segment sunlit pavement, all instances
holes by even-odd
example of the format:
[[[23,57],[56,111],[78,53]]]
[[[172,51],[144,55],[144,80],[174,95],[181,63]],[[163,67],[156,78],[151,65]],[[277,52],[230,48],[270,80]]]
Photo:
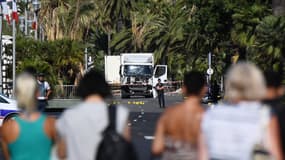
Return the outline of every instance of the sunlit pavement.
[[[159,109],[158,101],[157,99],[153,99],[149,98],[148,99],[142,98],[133,98],[129,99],[126,99],[120,100],[121,104],[129,108],[131,112],[130,117],[130,121],[129,125],[131,126],[132,130],[132,138],[140,159],[141,160],[149,160],[150,158],[150,148],[152,141],[154,137],[153,134],[154,134],[155,126],[160,114],[165,110],[160,108]],[[170,106],[176,103],[178,103],[182,101],[182,96],[178,95],[173,95],[169,96],[165,96],[166,104],[166,106]]]
[[[165,110],[160,108],[159,107],[157,99],[148,98],[134,97],[127,99],[123,99],[116,97],[109,103],[126,106],[130,111],[130,117],[128,126],[131,126],[132,132],[132,138],[140,159],[141,160],[146,160],[150,159],[150,147],[153,139],[153,135],[157,119],[158,119],[160,114]],[[59,116],[61,109],[57,109],[63,107],[67,108],[81,101],[78,100],[53,100],[49,102],[50,109],[48,110],[53,112],[52,115]],[[175,94],[165,95],[166,106],[170,106],[177,103],[181,102],[183,99],[181,95]],[[0,153],[0,160],[4,159],[1,151]]]

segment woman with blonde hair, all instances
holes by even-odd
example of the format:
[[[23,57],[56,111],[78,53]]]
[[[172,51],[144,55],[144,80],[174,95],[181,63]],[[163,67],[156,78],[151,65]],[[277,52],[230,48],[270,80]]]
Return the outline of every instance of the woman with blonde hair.
[[[225,103],[218,104],[215,108],[207,111],[204,115],[202,123],[202,134],[200,137],[200,142],[201,146],[200,151],[201,155],[201,159],[206,160],[206,159],[233,160],[252,160],[259,156],[268,159],[274,158],[276,159],[280,159],[274,148],[276,148],[270,139],[270,133],[268,128],[270,123],[270,114],[269,109],[260,102],[265,96],[266,88],[262,72],[258,67],[251,63],[246,62],[242,62],[232,66],[226,75],[225,88]]]
[[[27,73],[22,73],[17,77],[16,82],[16,91],[15,91],[17,103],[20,110],[20,114],[12,120],[9,120],[3,124],[2,131],[2,143],[5,159],[18,160],[50,160],[50,154],[53,142],[55,138],[55,131],[54,124],[55,120],[52,118],[50,118],[37,111],[37,101],[36,99],[38,90],[38,86],[35,77]]]

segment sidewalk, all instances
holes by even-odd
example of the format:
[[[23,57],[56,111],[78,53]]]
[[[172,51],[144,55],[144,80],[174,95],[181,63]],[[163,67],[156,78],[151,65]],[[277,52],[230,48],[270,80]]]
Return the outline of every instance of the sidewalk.
[[[66,108],[71,107],[79,103],[80,101],[80,99],[53,99],[48,101],[49,104],[47,108]]]

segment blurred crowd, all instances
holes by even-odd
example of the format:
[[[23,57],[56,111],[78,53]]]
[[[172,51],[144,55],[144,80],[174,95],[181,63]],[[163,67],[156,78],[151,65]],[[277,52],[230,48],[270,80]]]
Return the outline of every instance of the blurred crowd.
[[[192,71],[185,73],[182,90],[185,97],[184,102],[167,107],[158,120],[151,149],[152,155],[149,159],[176,160],[283,160],[285,155],[285,110],[282,98],[284,91],[282,83],[282,75],[273,71],[262,71],[255,65],[249,62],[240,62],[230,67],[225,77],[225,94],[223,99],[213,107],[207,109],[202,105],[201,100],[208,90],[204,74],[197,71]],[[112,98],[111,91],[102,74],[95,70],[90,70],[84,76],[79,83],[77,94],[83,101],[79,104],[64,111],[58,119],[47,116],[38,109],[38,103],[39,85],[34,75],[24,72],[16,78],[16,99],[21,110],[20,115],[4,123],[1,129],[1,139],[4,155],[7,160],[50,160],[52,149],[56,147],[57,159],[78,160],[99,160],[102,155],[110,154],[108,160],[137,159],[136,156],[131,156],[124,155],[126,146],[131,147],[130,127],[128,124],[129,110],[123,106],[117,105],[115,110],[111,110],[107,101]],[[105,139],[108,134],[110,139]]]

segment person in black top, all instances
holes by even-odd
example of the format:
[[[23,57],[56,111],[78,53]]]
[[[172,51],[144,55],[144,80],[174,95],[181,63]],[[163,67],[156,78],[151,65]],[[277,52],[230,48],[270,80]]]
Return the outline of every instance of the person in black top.
[[[281,155],[283,158],[281,159],[285,158],[285,123],[284,125],[285,119],[285,107],[283,103],[282,104],[282,100],[284,93],[284,87],[282,84],[282,75],[277,72],[271,71],[267,71],[263,74],[265,75],[267,90],[266,99],[265,97],[264,103],[270,106],[271,111],[272,115],[272,118],[270,130],[273,131],[275,138],[277,138],[276,142],[280,142],[280,147],[281,147],[280,151],[282,152]]]
[[[217,81],[213,81],[213,83],[211,85],[211,96],[213,103],[218,103],[219,97],[218,98],[220,91],[220,86],[219,86]]]
[[[155,87],[157,91],[158,95],[158,99],[160,108],[165,108],[165,104],[164,93],[164,87],[162,83],[161,84],[161,79],[158,79],[158,82]]]

